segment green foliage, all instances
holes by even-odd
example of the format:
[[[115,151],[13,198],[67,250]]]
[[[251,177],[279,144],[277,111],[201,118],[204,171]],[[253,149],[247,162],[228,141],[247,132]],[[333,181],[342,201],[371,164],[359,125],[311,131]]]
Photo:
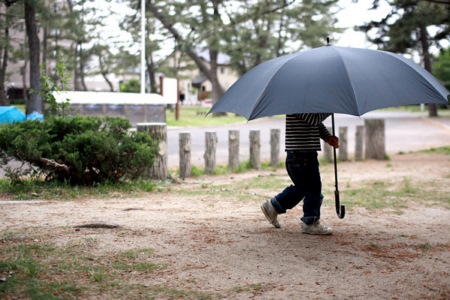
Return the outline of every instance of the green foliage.
[[[46,73],[46,68],[44,64],[41,65],[41,75],[40,79],[41,83],[41,89],[38,93],[41,97],[43,101],[49,105],[49,108],[53,115],[59,115],[64,117],[64,111],[70,104],[69,99],[65,99],[65,102],[61,104],[57,103],[54,93],[64,91],[69,89],[69,81],[70,77],[67,72],[65,65],[62,61],[58,59],[55,69],[55,75],[56,76],[52,77]]]
[[[437,79],[439,79],[442,84],[449,90],[450,90],[450,48],[447,49],[443,51],[441,51],[436,60],[433,66],[433,73]]]
[[[449,21],[450,13],[445,4],[429,1],[403,0],[395,0],[388,2],[392,10],[380,21],[369,21],[364,25],[358,27],[358,30],[365,31],[369,40],[385,50],[400,53],[406,53],[410,50],[419,50],[422,52],[431,45],[438,44],[442,41],[448,40],[449,28]],[[380,0],[373,1],[373,9],[377,9]],[[423,52],[422,56],[429,55]],[[427,45],[423,45],[426,40]]]
[[[126,82],[120,84],[120,92],[139,93],[140,91],[140,81],[136,79],[131,79]]]
[[[90,185],[107,181],[115,182],[125,178],[136,179],[144,172],[145,168],[151,165],[156,154],[157,145],[148,134],[139,132],[128,132],[131,126],[128,120],[119,118],[105,117],[85,117],[77,116],[72,118],[47,118],[43,122],[28,120],[22,123],[8,124],[0,128],[0,148],[4,157],[4,162],[14,159],[30,166],[35,175],[45,175],[46,180],[64,182],[79,185]],[[22,173],[17,170],[7,169],[7,176],[15,182],[19,181]]]

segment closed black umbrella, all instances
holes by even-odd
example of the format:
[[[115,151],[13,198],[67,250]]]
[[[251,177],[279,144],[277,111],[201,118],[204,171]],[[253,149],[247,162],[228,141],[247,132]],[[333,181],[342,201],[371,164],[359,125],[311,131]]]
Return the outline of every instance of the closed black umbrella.
[[[250,120],[263,117],[283,114],[306,113],[341,113],[359,116],[376,109],[422,103],[431,103],[448,105],[450,98],[450,92],[435,78],[427,71],[412,61],[394,53],[376,50],[333,46],[325,46],[280,57],[267,61],[255,67],[245,74],[229,88],[220,100],[211,108],[210,112],[229,112],[239,114]],[[337,177],[336,154],[334,149],[334,156],[336,188],[336,209],[339,217],[343,218],[345,213],[344,206],[340,206]],[[333,132],[334,134],[334,115],[332,115]]]

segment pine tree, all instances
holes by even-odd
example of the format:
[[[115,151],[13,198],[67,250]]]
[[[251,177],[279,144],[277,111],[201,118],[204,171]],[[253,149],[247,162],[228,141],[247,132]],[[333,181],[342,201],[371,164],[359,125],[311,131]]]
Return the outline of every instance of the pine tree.
[[[426,1],[422,0],[395,0],[389,2],[391,6],[391,12],[380,21],[372,21],[364,25],[359,27],[359,29],[366,32],[369,40],[380,47],[381,49],[398,53],[405,53],[416,51],[420,54],[425,69],[432,73],[432,56],[430,52],[430,47],[435,46],[442,49],[441,42],[448,40],[450,36],[450,1],[444,0],[430,0]],[[429,104],[429,116],[437,116],[437,106],[434,104]],[[377,8],[380,1],[376,0],[373,5],[373,9]]]

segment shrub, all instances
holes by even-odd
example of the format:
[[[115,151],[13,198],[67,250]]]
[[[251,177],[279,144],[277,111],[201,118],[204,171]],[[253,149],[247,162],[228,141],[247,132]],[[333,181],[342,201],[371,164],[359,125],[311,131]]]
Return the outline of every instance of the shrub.
[[[128,120],[120,118],[104,117],[85,117],[77,116],[72,118],[49,117],[43,121],[30,120],[20,123],[8,124],[0,128],[0,147],[3,158],[3,165],[11,160],[20,161],[27,171],[23,171],[23,168],[17,168],[13,171],[7,168],[7,175],[13,180],[19,180],[21,175],[28,174],[30,169],[34,176],[44,175],[46,180],[66,182],[76,185],[90,185],[107,181],[116,182],[122,179],[135,179],[142,175],[145,169],[152,164],[157,151],[157,145],[148,134],[140,132],[129,132],[131,126]]]
[[[126,82],[120,84],[120,92],[137,93],[139,93],[141,88],[141,85],[139,80],[135,79],[131,79]]]

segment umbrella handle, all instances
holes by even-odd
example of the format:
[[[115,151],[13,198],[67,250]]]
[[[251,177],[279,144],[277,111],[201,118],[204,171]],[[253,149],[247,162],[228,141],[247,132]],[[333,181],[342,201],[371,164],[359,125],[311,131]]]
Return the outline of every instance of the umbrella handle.
[[[334,162],[335,182],[335,202],[336,212],[339,218],[343,219],[345,215],[345,207],[344,205],[340,205],[340,198],[338,186],[338,177],[337,164],[336,153],[336,149],[337,148],[333,147],[333,151],[334,157],[333,156]],[[334,137],[335,135],[335,129],[334,114],[332,114],[332,133]]]

